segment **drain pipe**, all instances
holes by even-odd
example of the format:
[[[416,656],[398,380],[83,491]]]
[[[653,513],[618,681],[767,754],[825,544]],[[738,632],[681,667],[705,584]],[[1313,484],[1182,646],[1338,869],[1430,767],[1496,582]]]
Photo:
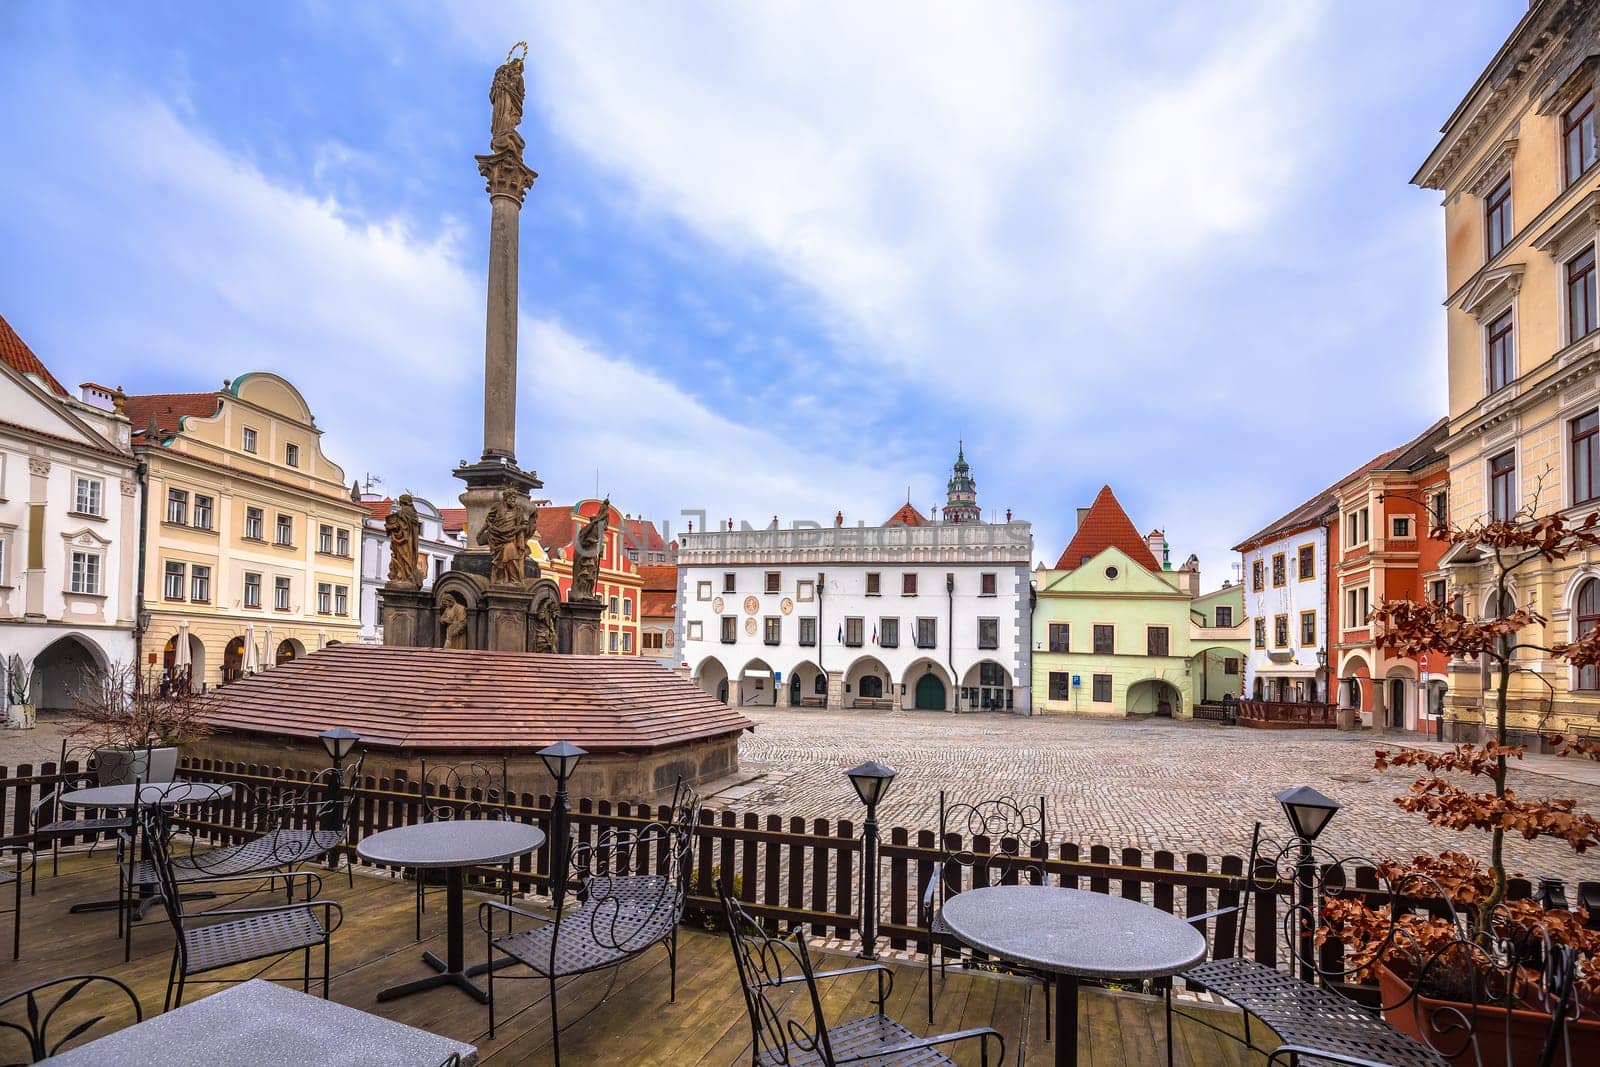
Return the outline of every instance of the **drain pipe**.
[[[825,641],[824,608],[823,602],[825,582],[825,572],[818,572],[816,584],[817,619],[816,650],[818,668],[824,682],[824,708],[827,704],[827,697],[828,683],[823,654]]]
[[[955,667],[954,656],[954,623],[953,608],[954,572],[947,572],[946,577],[947,605],[947,658],[951,673],[953,687],[955,691],[954,712],[959,712],[961,693],[960,679]]]
[[[134,625],[133,635],[135,642],[135,669],[142,674],[143,640],[149,626],[149,615],[145,607],[145,583],[148,512],[148,463],[141,459],[136,465],[135,472],[139,487],[139,518]]]

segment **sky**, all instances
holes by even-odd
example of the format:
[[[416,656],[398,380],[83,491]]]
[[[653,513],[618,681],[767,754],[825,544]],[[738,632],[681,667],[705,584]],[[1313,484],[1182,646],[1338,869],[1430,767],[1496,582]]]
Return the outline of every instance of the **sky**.
[[[1445,412],[1442,212],[1437,194],[1407,184],[1447,117],[1524,11],[1525,0],[1419,0],[1150,3],[396,3],[299,0],[270,4],[3,1],[0,16],[0,312],[63,381],[121,384],[130,392],[204,391],[253,369],[278,372],[302,390],[347,481],[371,475],[449,507],[460,490],[448,470],[480,452],[488,202],[472,156],[487,151],[490,77],[516,40],[527,41],[526,160],[540,175],[521,214],[518,458],[559,502],[607,492],[619,508],[682,531],[689,511],[737,521],[882,522],[908,497],[925,512],[938,503],[962,439],[986,517],[1031,520],[1037,558],[1052,564],[1101,484],[1110,484],[1140,530],[1165,529],[1175,564],[1198,552],[1207,587],[1234,576],[1230,546],[1373,456],[1414,436]]]

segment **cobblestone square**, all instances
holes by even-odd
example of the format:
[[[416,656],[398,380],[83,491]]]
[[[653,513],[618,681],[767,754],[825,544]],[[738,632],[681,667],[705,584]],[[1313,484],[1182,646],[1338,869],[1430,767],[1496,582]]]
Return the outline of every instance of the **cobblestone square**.
[[[1391,802],[1414,778],[1407,770],[1373,770],[1373,749],[1404,744],[1433,748],[1448,747],[1369,733],[1254,730],[1211,723],[907,712],[833,712],[746,708],[758,727],[741,742],[741,777],[753,780],[724,800],[733,809],[860,821],[865,813],[844,772],[865,759],[879,759],[900,772],[880,812],[881,825],[935,828],[940,788],[962,798],[1045,795],[1051,837],[1081,844],[1169,851],[1244,854],[1255,819],[1282,841],[1288,827],[1271,793],[1286,786],[1309,784],[1345,805],[1322,839],[1334,851],[1396,856],[1454,848],[1475,856],[1487,855],[1488,834],[1437,829]],[[1510,784],[1522,797],[1575,797],[1581,810],[1600,811],[1600,764],[1530,756],[1524,767],[1512,770]],[[1576,855],[1562,844],[1516,840],[1506,842],[1511,865],[1530,878],[1600,879],[1600,856]]]

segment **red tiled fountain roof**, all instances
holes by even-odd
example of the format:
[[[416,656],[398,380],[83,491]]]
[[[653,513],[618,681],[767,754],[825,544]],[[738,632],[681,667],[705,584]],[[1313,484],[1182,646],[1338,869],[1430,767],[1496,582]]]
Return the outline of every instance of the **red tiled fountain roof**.
[[[749,719],[652,660],[629,657],[535,654],[343,644],[330,647],[218,689],[210,721],[219,729],[309,738],[337,724],[357,731],[365,744],[388,749],[472,750],[535,750],[562,738],[591,751],[644,751],[735,734],[754,726]]]

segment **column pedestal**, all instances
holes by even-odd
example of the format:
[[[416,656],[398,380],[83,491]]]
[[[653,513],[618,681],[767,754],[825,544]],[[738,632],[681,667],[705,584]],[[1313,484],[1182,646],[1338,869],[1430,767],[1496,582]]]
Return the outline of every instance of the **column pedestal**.
[[[587,600],[569,600],[561,605],[561,613],[559,621],[559,651],[567,654],[592,655],[601,653],[600,630],[600,621],[603,605],[599,599]]]
[[[487,648],[494,651],[527,652],[531,645],[530,623],[533,599],[533,592],[520,589],[490,587],[486,597],[488,616]]]
[[[379,610],[384,644],[389,646],[410,647],[434,647],[438,644],[436,612],[432,592],[386,585],[379,590]]]

